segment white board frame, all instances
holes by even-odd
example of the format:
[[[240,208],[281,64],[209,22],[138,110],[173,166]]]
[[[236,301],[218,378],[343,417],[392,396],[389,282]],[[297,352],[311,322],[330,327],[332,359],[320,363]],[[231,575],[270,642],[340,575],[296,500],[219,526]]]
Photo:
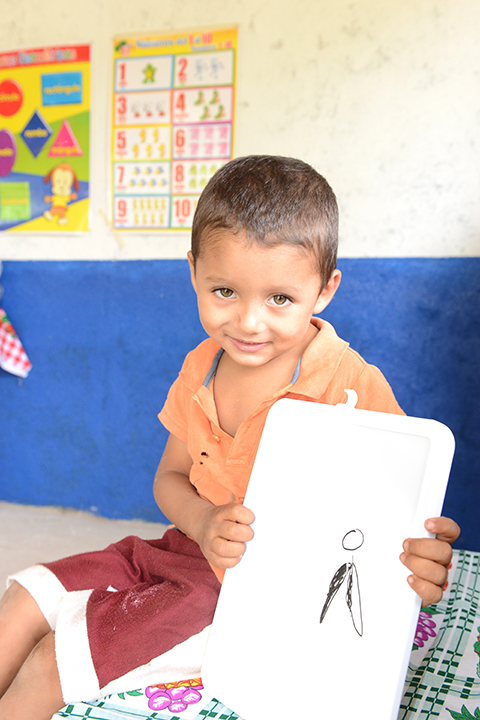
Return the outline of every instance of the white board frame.
[[[202,678],[207,690],[246,720],[280,719],[308,709],[309,717],[342,717],[396,719],[421,602],[405,580],[410,573],[398,560],[406,537],[428,537],[423,525],[426,518],[440,515],[454,451],[454,438],[448,427],[435,421],[355,409],[349,404],[333,406],[283,398],[273,405],[268,415],[244,503],[255,512],[254,535],[240,564],[226,572],[202,668]],[[346,604],[346,576],[321,622],[321,614],[335,572],[344,565],[352,579],[352,613]],[[344,535],[359,528],[363,535],[363,545],[354,551],[343,548]],[[361,621],[356,594],[357,576],[361,605]]]

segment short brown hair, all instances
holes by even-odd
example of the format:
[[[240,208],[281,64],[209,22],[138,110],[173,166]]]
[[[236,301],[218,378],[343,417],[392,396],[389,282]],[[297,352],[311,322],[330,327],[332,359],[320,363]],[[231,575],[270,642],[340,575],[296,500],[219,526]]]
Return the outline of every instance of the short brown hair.
[[[307,163],[296,159],[278,156],[254,155],[234,159],[222,167],[210,180],[200,197],[193,220],[192,233],[192,253],[194,261],[202,254],[202,244],[207,232],[223,229],[228,229],[234,233],[244,231],[249,239],[265,245],[291,244],[297,245],[314,254],[323,286],[328,282],[336,266],[338,239],[338,208],[335,196],[327,181]]]

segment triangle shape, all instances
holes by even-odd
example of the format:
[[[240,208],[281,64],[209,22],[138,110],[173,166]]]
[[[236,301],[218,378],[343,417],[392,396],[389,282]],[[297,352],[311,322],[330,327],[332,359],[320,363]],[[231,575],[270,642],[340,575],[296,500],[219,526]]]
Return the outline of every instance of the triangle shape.
[[[84,155],[67,119],[64,121],[48,153],[50,157],[80,156]]]

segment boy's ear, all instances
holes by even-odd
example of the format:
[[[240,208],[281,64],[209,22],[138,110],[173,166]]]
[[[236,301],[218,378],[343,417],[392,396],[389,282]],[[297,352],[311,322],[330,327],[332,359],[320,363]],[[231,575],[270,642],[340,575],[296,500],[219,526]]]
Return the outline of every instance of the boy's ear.
[[[187,256],[190,268],[191,280],[193,287],[195,291],[196,293],[196,291],[195,268],[193,255],[191,251],[188,251]]]
[[[334,296],[339,286],[341,279],[341,272],[337,269],[335,269],[332,274],[327,284],[320,294],[315,305],[314,314],[317,314],[323,311],[328,305]]]

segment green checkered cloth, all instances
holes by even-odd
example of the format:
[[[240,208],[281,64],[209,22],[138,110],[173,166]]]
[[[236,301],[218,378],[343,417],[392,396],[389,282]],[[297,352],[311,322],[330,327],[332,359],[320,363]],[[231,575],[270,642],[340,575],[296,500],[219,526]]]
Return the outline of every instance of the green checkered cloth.
[[[480,609],[480,553],[455,550],[449,575],[449,585],[441,602],[423,609],[420,616],[406,680],[403,697],[397,720],[424,720],[429,717],[450,720],[480,720]],[[80,703],[69,705],[51,719],[74,718],[88,720],[136,720],[149,718],[159,720],[242,720],[236,713],[227,708],[204,690],[201,681],[198,677],[190,681],[172,683],[114,695],[92,704]],[[282,717],[297,716],[296,701],[289,695]],[[382,717],[381,708],[372,712],[372,720]],[[308,718],[316,718],[320,715],[310,706]],[[388,654],[388,636],[385,649]]]
[[[52,720],[59,718],[75,718],[79,720],[140,720],[148,718],[160,720],[242,720],[238,715],[227,708],[220,702],[206,695],[196,708],[192,704],[183,710],[156,712],[148,708],[147,699],[143,693],[143,711],[139,703],[133,707],[129,706],[130,697],[122,706],[120,698],[128,695],[123,693],[118,696],[113,696],[106,701],[102,701],[92,705],[83,703],[79,703],[68,706],[55,715]]]
[[[480,718],[480,644],[479,640],[480,626],[480,553],[454,551],[448,587],[441,602],[424,610],[420,615],[416,641],[411,656],[398,720],[408,720],[430,718],[465,720]]]

